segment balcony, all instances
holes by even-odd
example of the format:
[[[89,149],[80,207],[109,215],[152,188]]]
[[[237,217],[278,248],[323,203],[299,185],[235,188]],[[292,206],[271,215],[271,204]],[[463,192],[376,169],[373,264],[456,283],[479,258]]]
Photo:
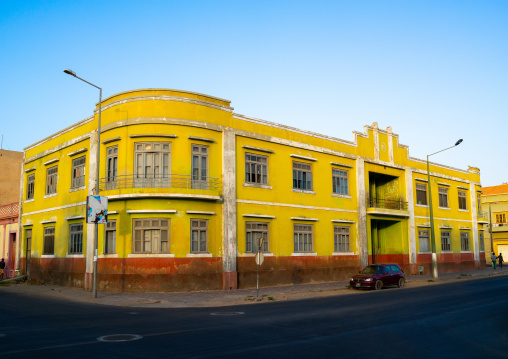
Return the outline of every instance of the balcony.
[[[370,208],[380,208],[384,209],[401,210],[407,210],[408,206],[408,202],[405,202],[401,200],[394,200],[375,198],[367,198],[367,207]]]
[[[190,175],[173,174],[169,175],[152,175],[146,176],[133,174],[131,175],[122,175],[100,179],[99,186],[101,194],[108,196],[110,200],[135,197],[140,198],[148,197],[193,198],[215,200],[220,199],[221,187],[221,182],[218,178],[208,177],[201,177],[197,178]]]
[[[0,219],[3,219],[14,218],[18,217],[19,211],[19,203],[13,203],[2,206],[0,206]]]
[[[393,200],[377,198],[370,197],[372,198],[367,198],[367,214],[386,216],[399,217],[409,217],[408,203],[401,200]]]

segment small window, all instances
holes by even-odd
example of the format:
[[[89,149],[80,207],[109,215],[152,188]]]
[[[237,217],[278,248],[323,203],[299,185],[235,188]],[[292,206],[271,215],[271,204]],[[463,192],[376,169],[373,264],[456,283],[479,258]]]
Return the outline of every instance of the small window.
[[[46,194],[47,195],[57,193],[57,178],[58,166],[54,166],[55,167],[48,168],[47,171]]]
[[[420,205],[427,205],[427,185],[423,183],[416,183],[416,194],[417,204]]]
[[[69,254],[82,254],[83,250],[82,251],[83,243],[83,224],[79,223],[81,224],[71,224],[70,227],[69,251]]]
[[[451,251],[451,245],[450,236],[450,232],[448,231],[441,231],[441,241],[442,251]]]
[[[463,210],[467,210],[467,205],[466,192],[464,191],[458,191],[458,197],[459,209]]]
[[[104,254],[112,254],[116,253],[116,220],[108,220],[107,224],[106,222],[105,243]]]
[[[448,188],[440,187],[438,188],[439,198],[439,207],[444,208],[449,208],[448,203]]]
[[[198,219],[191,219],[191,253],[207,253],[208,224],[208,220]]]
[[[346,227],[334,226],[334,251],[337,252],[351,252],[350,241],[350,228]]]
[[[26,199],[29,200],[34,198],[34,190],[35,174],[34,174],[27,176],[27,194]]]
[[[261,184],[268,185],[268,158],[269,157],[250,153],[245,153],[245,183]]]
[[[133,228],[134,234],[133,239],[134,243],[133,250],[134,253],[144,253],[148,254],[169,253],[169,239],[170,220],[166,218],[148,218],[144,219],[133,219]],[[116,230],[116,223],[115,228]]]
[[[269,243],[268,239],[269,227],[269,223],[263,222],[246,222],[246,253],[257,253],[258,249],[258,239],[262,238],[263,241],[261,250],[264,252],[269,252]]]
[[[312,174],[312,168],[311,164],[298,162],[293,162],[293,188],[296,189],[312,191],[313,187]]]
[[[74,159],[72,162],[71,186],[71,188],[77,188],[85,186],[85,170],[86,156],[82,156],[82,157]]]
[[[461,232],[461,251],[469,251],[469,233],[467,232]]]
[[[303,252],[313,252],[313,225],[294,224],[294,253]]]
[[[332,177],[333,189],[333,193],[338,194],[345,195],[349,195],[348,178],[348,171],[339,169],[332,169]]]
[[[478,192],[477,195],[477,201],[478,213],[481,213],[482,212],[481,201],[481,193]]]
[[[482,232],[479,233],[480,251],[484,252],[485,251],[484,242],[484,233]]]
[[[429,231],[427,230],[420,230],[418,231],[419,241],[419,251],[422,252],[430,252],[429,233]]]
[[[54,249],[55,227],[45,227],[44,229],[44,233],[43,254],[45,255],[53,255],[54,253]]]

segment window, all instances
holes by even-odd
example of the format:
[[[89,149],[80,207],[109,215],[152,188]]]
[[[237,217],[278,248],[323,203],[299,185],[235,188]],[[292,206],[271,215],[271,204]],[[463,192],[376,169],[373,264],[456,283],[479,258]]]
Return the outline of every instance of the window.
[[[133,219],[134,241],[134,253],[145,253],[149,254],[151,253],[155,254],[160,253],[169,253],[169,238],[170,220],[163,218],[149,218],[145,219]]]
[[[390,266],[391,268],[393,273],[399,273],[401,270],[399,266],[397,265],[392,265]]]
[[[310,164],[298,162],[293,162],[293,189],[307,190],[312,191],[312,169]]]
[[[348,171],[344,170],[336,169],[332,169],[332,177],[333,189],[333,193],[344,195],[348,195],[349,193],[348,182]]]
[[[477,199],[478,213],[481,213],[482,212],[481,201],[481,193],[478,192],[477,195]]]
[[[47,171],[46,194],[47,195],[57,193],[57,174],[58,168],[59,167],[55,166],[54,167],[48,168]]]
[[[85,164],[86,156],[82,156],[82,157],[75,159],[73,159],[72,164],[72,171],[71,188],[77,188],[85,186]]]
[[[43,251],[43,255],[53,255],[54,253],[54,241],[55,227],[45,227],[44,230],[44,236]]]
[[[429,232],[428,230],[420,230],[418,231],[419,241],[419,251],[422,252],[430,252]]]
[[[27,195],[26,199],[29,200],[34,198],[34,190],[35,174],[34,174],[27,176]]]
[[[461,251],[469,251],[469,233],[467,232],[461,232]]]
[[[170,186],[170,142],[143,142],[141,143],[135,143],[135,164],[134,187],[139,188],[164,188]],[[116,171],[116,168],[112,167],[112,172]],[[111,158],[116,158],[113,152]]]
[[[82,254],[83,236],[83,224],[79,223],[81,224],[71,224],[70,227],[69,253],[70,254]]]
[[[496,214],[496,223],[506,223],[506,214]]]
[[[484,242],[484,233],[482,232],[479,233],[480,251],[485,251]]]
[[[450,236],[450,232],[448,231],[441,231],[441,246],[442,251],[451,251],[451,245]]]
[[[245,182],[248,183],[263,184],[268,185],[268,168],[267,164],[268,158],[265,156],[249,153],[245,153]]]
[[[313,244],[312,240],[313,234],[313,225],[294,224],[294,253],[303,252],[313,252]]]
[[[203,189],[208,189],[208,146],[192,144],[192,188]]]
[[[269,223],[263,222],[246,222],[246,253],[257,253],[258,249],[258,239],[261,238],[263,239],[261,251],[265,252],[269,252],[268,231],[269,227]]]
[[[107,153],[106,166],[106,190],[116,189],[117,173],[118,151],[118,146],[111,146],[106,149]]]
[[[108,220],[107,224],[106,222],[105,243],[104,254],[112,254],[116,253],[116,220]]]
[[[334,226],[334,252],[349,252],[351,251],[350,244],[350,228],[346,227]]]
[[[208,230],[207,232],[208,224],[208,220],[196,219],[191,219],[191,253],[207,253],[207,240]]]
[[[445,208],[449,208],[448,203],[448,188],[440,187],[438,188],[439,198],[439,207]]]
[[[463,210],[467,210],[467,206],[466,193],[465,191],[458,191],[458,199],[459,209]]]
[[[420,205],[427,205],[427,185],[423,183],[416,183],[416,194],[417,204]]]

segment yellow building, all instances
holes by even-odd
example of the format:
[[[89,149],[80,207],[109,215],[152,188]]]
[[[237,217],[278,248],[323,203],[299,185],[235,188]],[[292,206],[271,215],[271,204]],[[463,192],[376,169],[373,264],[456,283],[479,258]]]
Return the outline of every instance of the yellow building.
[[[486,262],[488,265],[492,265],[491,257],[490,255],[493,251],[497,257],[502,253],[504,259],[508,260],[508,183],[496,186],[484,187],[482,197],[481,197],[483,209],[485,214],[492,226],[485,231],[486,258]],[[491,237],[490,233],[492,233],[492,241]]]
[[[261,285],[343,280],[369,263],[396,262],[409,274],[418,274],[420,266],[429,273],[431,265],[426,162],[409,156],[408,147],[400,144],[392,129],[380,130],[376,123],[354,134],[354,141],[347,141],[233,113],[230,101],[192,92],[163,89],[146,89],[120,93],[103,100],[100,142],[100,194],[109,199],[108,225],[99,225],[98,272],[98,290],[124,291],[230,289],[256,286],[256,240],[263,238],[264,263],[261,267]],[[22,214],[23,239],[19,242],[20,271],[26,271],[26,257],[30,258],[30,276],[39,280],[90,288],[93,265],[93,225],[85,223],[85,202],[88,195],[95,194],[98,112],[98,106],[95,115],[25,148]],[[431,163],[431,176],[439,271],[455,271],[486,266],[482,239],[483,223],[478,221],[478,199],[481,191],[479,170],[473,167],[463,170]]]

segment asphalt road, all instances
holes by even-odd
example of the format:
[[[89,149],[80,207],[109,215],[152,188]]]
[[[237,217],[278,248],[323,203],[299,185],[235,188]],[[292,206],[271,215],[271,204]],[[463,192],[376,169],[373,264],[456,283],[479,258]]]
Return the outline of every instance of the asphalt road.
[[[278,302],[228,307],[169,309],[115,307],[73,302],[56,298],[29,296],[3,292],[0,307],[0,353],[1,357],[32,358],[277,358],[284,357],[337,358],[508,358],[508,276],[503,276],[453,282],[437,285],[398,289],[394,288],[338,296],[287,302]],[[131,338],[121,337],[98,338],[120,334],[138,335],[134,341],[106,341]]]

